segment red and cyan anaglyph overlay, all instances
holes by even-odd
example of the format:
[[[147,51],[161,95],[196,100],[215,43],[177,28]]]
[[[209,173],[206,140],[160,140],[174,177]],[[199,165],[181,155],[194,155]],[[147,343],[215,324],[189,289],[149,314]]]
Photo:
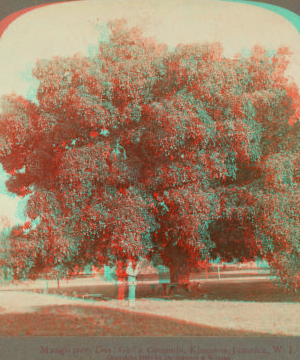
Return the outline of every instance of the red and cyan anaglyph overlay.
[[[273,272],[290,291],[296,288],[299,268],[299,113],[299,90],[297,85],[285,75],[290,53],[284,46],[271,50],[259,46],[230,58],[225,56],[221,43],[201,44],[182,44],[172,47],[146,36],[141,28],[131,26],[125,19],[116,19],[104,24],[107,29],[107,40],[99,42],[97,50],[87,55],[61,56],[37,61],[32,74],[38,83],[35,101],[13,94],[2,97],[0,121],[1,132],[0,161],[6,173],[11,174],[5,185],[9,192],[28,199],[26,206],[26,222],[12,227],[7,231],[2,259],[3,275],[14,280],[35,280],[42,276],[61,281],[88,268],[105,269],[105,278],[116,285],[117,292],[98,293],[93,297],[124,300],[128,291],[129,305],[137,298],[154,297],[162,299],[177,295],[195,299],[202,298],[204,292],[192,285],[208,279],[214,263],[221,261],[239,263],[266,259]],[[226,289],[206,286],[213,296],[226,297]],[[243,295],[231,284],[227,284],[240,300],[250,299],[252,295]],[[79,290],[81,297],[91,297],[91,290]],[[219,268],[213,276],[220,280]],[[153,272],[142,275],[146,267]],[[258,295],[252,287],[253,299]],[[267,283],[270,293],[275,290]],[[144,285],[152,279],[153,285]]]

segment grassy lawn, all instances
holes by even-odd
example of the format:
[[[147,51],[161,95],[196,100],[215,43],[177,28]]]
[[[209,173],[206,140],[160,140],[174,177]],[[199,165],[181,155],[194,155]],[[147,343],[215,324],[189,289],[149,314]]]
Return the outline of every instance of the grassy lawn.
[[[0,335],[5,336],[73,336],[181,336],[262,336],[258,333],[246,333],[242,331],[223,329],[195,324],[191,324],[185,321],[154,315],[139,313],[118,309],[94,306],[92,303],[84,305],[75,303],[72,305],[63,305],[43,306],[36,308],[34,312],[14,313],[0,313]]]
[[[92,336],[253,336],[300,335],[299,295],[286,295],[282,290],[275,287],[270,280],[236,281],[231,282],[230,279],[224,282],[206,283],[199,289],[195,289],[191,295],[182,290],[179,294],[153,296],[149,285],[138,285],[137,290],[136,310],[130,311],[126,302],[119,304],[116,298],[116,288],[112,285],[97,285],[69,287],[60,290],[65,296],[58,296],[55,289],[50,290],[50,294],[38,294],[33,291],[1,291],[0,306],[0,336],[34,335],[39,336],[87,335]],[[97,300],[86,300],[70,298],[76,293],[88,293],[95,294],[103,292],[103,297]]]

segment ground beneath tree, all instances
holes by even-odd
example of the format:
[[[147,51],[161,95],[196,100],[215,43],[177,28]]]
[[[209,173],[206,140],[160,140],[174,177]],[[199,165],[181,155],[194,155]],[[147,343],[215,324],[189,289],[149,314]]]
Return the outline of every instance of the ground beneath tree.
[[[51,336],[75,335],[108,336],[262,336],[279,335],[300,336],[300,330],[299,295],[287,295],[275,289],[271,295],[270,290],[274,288],[269,279],[241,281],[227,279],[224,283],[208,282],[204,285],[205,289],[190,295],[184,293],[167,297],[147,298],[138,297],[136,301],[136,310],[130,310],[126,301],[121,304],[111,296],[104,300],[85,300],[72,298],[55,294],[40,294],[26,291],[4,290],[0,291],[0,336],[10,336],[28,335]],[[82,287],[78,286],[77,292],[82,291]],[[90,287],[85,285],[84,293]]]

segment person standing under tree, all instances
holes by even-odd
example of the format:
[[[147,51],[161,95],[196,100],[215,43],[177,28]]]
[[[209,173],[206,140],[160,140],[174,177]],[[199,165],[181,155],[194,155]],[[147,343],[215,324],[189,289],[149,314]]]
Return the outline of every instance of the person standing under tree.
[[[132,259],[128,261],[128,267],[127,265],[126,272],[128,277],[129,293],[128,297],[129,303],[129,307],[134,307],[135,305],[135,291],[137,282],[136,279],[139,269],[139,268],[141,264],[141,260],[139,260],[134,270],[133,265]]]

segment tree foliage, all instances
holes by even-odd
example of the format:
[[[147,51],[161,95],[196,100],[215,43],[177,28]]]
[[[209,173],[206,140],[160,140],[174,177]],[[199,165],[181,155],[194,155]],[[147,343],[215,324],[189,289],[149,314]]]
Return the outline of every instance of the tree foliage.
[[[53,266],[70,267],[87,263],[101,264],[131,257],[159,255],[165,264],[185,264],[192,268],[200,259],[215,257],[249,259],[260,253],[272,255],[272,263],[277,264],[283,256],[289,259],[299,247],[298,227],[299,221],[298,202],[299,156],[298,141],[299,95],[297,87],[284,76],[289,54],[287,49],[281,48],[272,54],[256,46],[250,56],[239,55],[232,59],[224,58],[220,44],[192,45],[179,45],[173,49],[144,37],[138,29],[130,29],[124,21],[110,23],[110,37],[108,42],[99,42],[98,53],[85,57],[57,58],[39,61],[33,73],[39,84],[35,103],[13,94],[2,99],[0,162],[11,176],[6,185],[10,191],[22,196],[32,194],[27,206],[27,215],[39,224],[27,231],[25,239],[36,251],[30,255],[34,265],[40,258],[43,264],[47,256]]]

